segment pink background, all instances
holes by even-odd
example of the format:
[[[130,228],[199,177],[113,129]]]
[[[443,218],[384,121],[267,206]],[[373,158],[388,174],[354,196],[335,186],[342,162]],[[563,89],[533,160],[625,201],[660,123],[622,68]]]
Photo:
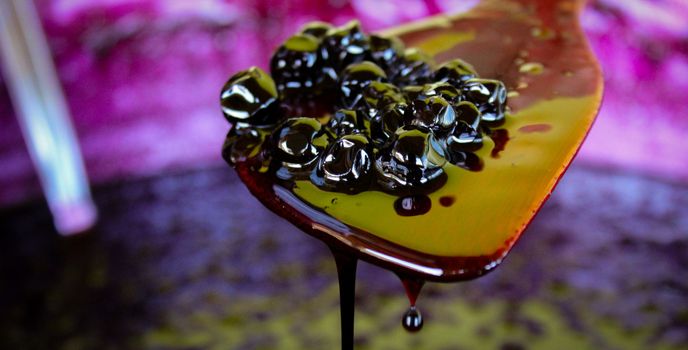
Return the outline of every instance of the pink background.
[[[331,1],[299,0],[282,2],[199,0],[142,1],[126,0],[89,1],[39,0],[40,10],[73,117],[91,180],[97,184],[123,179],[221,164],[220,149],[226,128],[218,103],[219,88],[232,73],[252,65],[265,66],[274,47],[303,23],[317,19],[340,23],[356,17],[371,31],[441,12],[454,13],[470,5],[468,1],[436,0]],[[688,6],[684,0],[643,1],[597,0],[588,6],[581,20],[605,73],[606,83],[604,103],[596,123],[580,153],[578,162],[642,173],[675,181],[688,181],[688,108]],[[19,203],[40,195],[40,188],[12,110],[7,92],[0,77],[0,205]]]

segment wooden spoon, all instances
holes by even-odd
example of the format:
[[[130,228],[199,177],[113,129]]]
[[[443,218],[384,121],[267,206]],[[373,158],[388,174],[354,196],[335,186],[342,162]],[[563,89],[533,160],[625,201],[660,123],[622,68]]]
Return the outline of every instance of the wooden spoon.
[[[295,188],[288,190],[273,183],[269,176],[254,172],[245,164],[238,164],[236,168],[241,179],[262,203],[300,228],[338,250],[413,278],[445,282],[475,278],[493,269],[502,261],[549,195],[577,152],[595,118],[602,97],[602,75],[577,20],[583,5],[581,1],[484,0],[468,12],[454,16],[440,16],[386,30],[382,34],[400,36],[408,47],[419,47],[440,62],[458,57],[472,63],[482,77],[502,80],[508,88],[510,113],[505,123],[485,139],[483,147],[477,153],[485,163],[481,172],[471,172],[447,164],[448,183],[429,196],[432,207],[427,214],[415,216],[399,216],[394,209],[396,197],[375,190],[352,195],[322,191],[308,181],[297,181]]]

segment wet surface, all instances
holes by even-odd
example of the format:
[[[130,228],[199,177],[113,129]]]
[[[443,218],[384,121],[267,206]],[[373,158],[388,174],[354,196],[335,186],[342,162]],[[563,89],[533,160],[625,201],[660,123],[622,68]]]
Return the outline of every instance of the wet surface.
[[[39,203],[0,211],[0,348],[45,349],[247,349],[336,348],[340,342],[336,270],[327,247],[269,212],[250,196],[231,170],[220,168],[97,187],[94,194],[104,217],[92,235],[71,239],[59,238],[52,229],[48,209]],[[426,323],[422,333],[408,335],[398,324],[408,305],[403,286],[393,274],[364,263],[359,265],[356,319],[356,349],[469,349],[502,348],[547,349],[555,346],[582,349],[611,349],[684,348],[688,341],[688,283],[684,277],[688,254],[688,186],[573,166],[502,266],[478,280],[460,284],[427,284],[418,303]]]

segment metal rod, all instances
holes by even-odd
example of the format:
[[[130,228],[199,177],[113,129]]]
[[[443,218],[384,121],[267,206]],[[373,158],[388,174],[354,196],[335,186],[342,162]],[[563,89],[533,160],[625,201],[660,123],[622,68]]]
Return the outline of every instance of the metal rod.
[[[34,3],[30,0],[0,0],[0,57],[9,92],[30,154],[35,165],[58,232],[68,235],[88,230],[96,221],[97,213],[91,197],[86,172],[67,106],[45,36],[40,23]]]

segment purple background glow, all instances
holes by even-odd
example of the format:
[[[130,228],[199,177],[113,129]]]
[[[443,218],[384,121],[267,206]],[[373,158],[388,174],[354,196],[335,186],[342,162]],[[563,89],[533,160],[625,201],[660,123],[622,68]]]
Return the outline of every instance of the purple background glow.
[[[219,88],[232,73],[252,65],[266,66],[273,47],[305,22],[316,19],[339,23],[358,17],[367,30],[375,30],[442,12],[454,13],[466,8],[469,2],[454,0],[388,0],[373,2],[360,0],[340,1],[295,0],[282,3],[243,0],[155,1],[114,0],[100,1],[38,0],[40,10],[77,130],[91,180],[96,183],[218,164],[222,162],[219,155],[226,125],[219,110],[218,100]],[[641,1],[597,0],[588,6],[581,20],[606,75],[605,99],[597,121],[579,155],[580,162],[641,172],[675,181],[688,181],[688,117],[688,3],[680,0]],[[25,147],[4,86],[0,78],[0,165],[0,206],[19,202],[40,195],[38,182]]]

